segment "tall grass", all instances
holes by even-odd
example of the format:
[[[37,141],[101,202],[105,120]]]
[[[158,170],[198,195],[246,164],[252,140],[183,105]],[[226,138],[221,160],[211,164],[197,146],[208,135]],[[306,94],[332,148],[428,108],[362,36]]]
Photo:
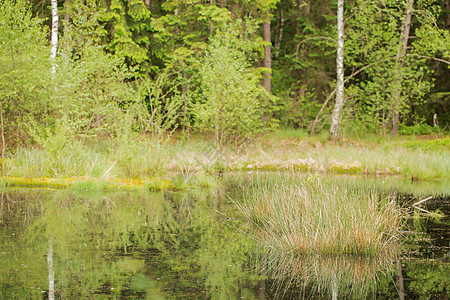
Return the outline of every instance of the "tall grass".
[[[37,147],[32,149],[24,148],[19,149],[8,157],[8,163],[3,169],[3,175],[13,177],[47,177],[51,178],[84,177],[88,177],[105,179],[118,177],[123,178],[131,178],[160,176],[166,172],[168,162],[174,152],[169,145],[163,141],[157,140],[144,140],[137,139],[124,142],[110,143],[109,148],[99,151],[93,147],[81,145],[74,147],[60,149],[60,151],[50,151]]]
[[[255,231],[255,237],[266,247],[294,253],[301,255],[318,254],[325,255],[339,255],[343,254],[360,255],[373,255],[392,251],[397,245],[398,232],[402,225],[402,214],[396,203],[395,199],[380,197],[375,190],[366,189],[362,190],[348,189],[336,185],[321,177],[315,176],[310,176],[305,179],[298,177],[296,181],[285,180],[274,185],[256,185],[247,194],[243,202],[238,206],[250,223]]]

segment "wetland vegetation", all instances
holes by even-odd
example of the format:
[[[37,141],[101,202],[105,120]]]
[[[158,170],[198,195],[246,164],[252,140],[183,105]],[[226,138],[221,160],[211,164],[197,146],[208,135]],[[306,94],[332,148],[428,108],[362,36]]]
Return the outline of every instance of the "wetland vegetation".
[[[448,298],[450,145],[449,130],[450,36],[449,1],[345,1],[316,0],[190,2],[166,0],[68,1],[0,0],[0,299],[64,298],[180,299],[399,298]],[[345,32],[345,59],[342,43]]]
[[[269,173],[225,175],[220,178],[220,188],[153,192],[141,191],[92,192],[55,189],[5,188],[0,189],[0,236],[3,242],[0,247],[0,294],[6,298],[46,298],[53,293],[56,298],[106,298],[217,299],[244,297],[250,299],[320,299],[334,297],[395,299],[400,297],[400,293],[413,298],[444,297],[448,290],[448,235],[449,189],[433,192],[434,199],[424,202],[421,207],[432,212],[440,211],[440,216],[431,216],[410,206],[430,193],[432,187],[415,190],[415,184],[408,181],[400,184],[407,193],[398,194],[392,187],[400,180],[390,177],[378,179],[378,184],[374,185],[374,179],[336,177],[332,183],[363,195],[371,185],[381,198],[394,194],[407,217],[402,224],[402,232],[386,251],[343,255],[344,249],[337,245],[336,253],[324,253],[319,250],[305,254],[279,247],[275,239],[282,240],[282,234],[267,238],[268,232],[275,232],[270,226],[254,228],[236,203],[253,203],[248,192],[269,185],[292,184],[291,187],[311,186],[317,178],[298,174],[283,174]],[[53,274],[54,286],[49,285],[49,274]],[[383,185],[383,180],[392,180],[392,186]]]

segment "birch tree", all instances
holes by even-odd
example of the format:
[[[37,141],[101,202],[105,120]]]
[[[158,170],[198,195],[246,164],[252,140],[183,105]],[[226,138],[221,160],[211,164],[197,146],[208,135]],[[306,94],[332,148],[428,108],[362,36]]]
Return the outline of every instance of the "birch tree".
[[[55,60],[57,51],[58,41],[58,27],[59,21],[57,4],[57,0],[51,0],[52,16],[52,22],[51,43],[52,44],[51,51],[51,55],[50,57],[52,61],[52,74],[56,74],[56,65]]]
[[[337,84],[336,101],[334,109],[331,118],[330,134],[336,141],[339,137],[339,129],[340,117],[342,110],[344,102],[344,15],[344,0],[338,0],[337,19],[338,38],[337,49],[337,59],[336,63],[337,73]]]

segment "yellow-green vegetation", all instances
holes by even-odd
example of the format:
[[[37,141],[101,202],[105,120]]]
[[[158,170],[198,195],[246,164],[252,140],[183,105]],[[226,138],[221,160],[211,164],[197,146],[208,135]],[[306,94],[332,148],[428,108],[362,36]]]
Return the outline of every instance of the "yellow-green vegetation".
[[[23,177],[0,177],[0,185],[4,186],[27,187],[37,187],[60,188],[68,188],[73,190],[86,191],[97,191],[120,190],[132,190],[153,189],[157,190],[164,189],[176,189],[176,186],[171,185],[170,181],[161,179],[126,179],[112,178],[108,180],[103,180],[98,178],[82,177],[57,178],[39,177],[31,177],[27,178]]]
[[[166,188],[181,189],[196,187],[209,187],[217,185],[217,176],[229,171],[296,171],[378,175],[382,174],[391,175],[396,174],[414,180],[431,179],[444,180],[450,178],[449,146],[450,137],[438,138],[402,137],[385,139],[379,136],[373,137],[368,136],[365,140],[345,138],[341,143],[334,143],[328,140],[326,135],[307,136],[303,131],[283,130],[267,133],[240,145],[224,145],[219,152],[212,137],[181,134],[151,137],[141,135],[125,134],[101,142],[85,141],[75,137],[67,138],[67,129],[62,128],[40,140],[39,144],[31,148],[20,148],[12,152],[7,152],[5,158],[1,160],[2,185],[35,185],[89,189],[115,189],[132,186],[136,188],[146,187],[157,190]]]
[[[248,170],[301,170],[340,173],[354,173],[375,175],[386,174],[397,174],[416,179],[450,179],[450,151],[448,147],[450,138],[428,137],[426,139],[418,137],[409,137],[385,138],[381,136],[367,136],[365,140],[358,138],[346,138],[340,143],[333,143],[322,135],[296,138],[294,133],[288,131],[290,137],[281,139],[277,136],[286,136],[285,130],[269,135],[262,136],[238,155],[232,155],[232,168]]]
[[[246,195],[243,202],[238,204],[239,208],[246,217],[257,239],[268,248],[277,249],[284,253],[293,253],[297,255],[376,255],[396,252],[399,247],[398,243],[399,232],[403,221],[402,212],[397,205],[395,199],[388,197],[381,197],[374,189],[347,189],[319,176],[302,177],[293,175],[292,177],[283,179],[276,183],[255,184]]]

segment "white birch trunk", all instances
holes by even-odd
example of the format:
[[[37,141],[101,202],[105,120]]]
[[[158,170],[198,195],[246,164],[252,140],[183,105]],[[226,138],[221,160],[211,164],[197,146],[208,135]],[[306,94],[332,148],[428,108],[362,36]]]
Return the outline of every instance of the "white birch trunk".
[[[337,55],[337,72],[336,103],[331,117],[331,121],[330,134],[336,141],[339,137],[339,133],[340,117],[342,110],[344,102],[344,0],[338,0],[337,21],[338,36]]]
[[[51,42],[52,46],[51,51],[51,55],[50,57],[52,61],[52,74],[55,74],[56,70],[56,65],[55,60],[57,52],[58,40],[58,29],[59,19],[58,14],[57,1],[55,0],[51,0],[52,16],[52,21]]]

